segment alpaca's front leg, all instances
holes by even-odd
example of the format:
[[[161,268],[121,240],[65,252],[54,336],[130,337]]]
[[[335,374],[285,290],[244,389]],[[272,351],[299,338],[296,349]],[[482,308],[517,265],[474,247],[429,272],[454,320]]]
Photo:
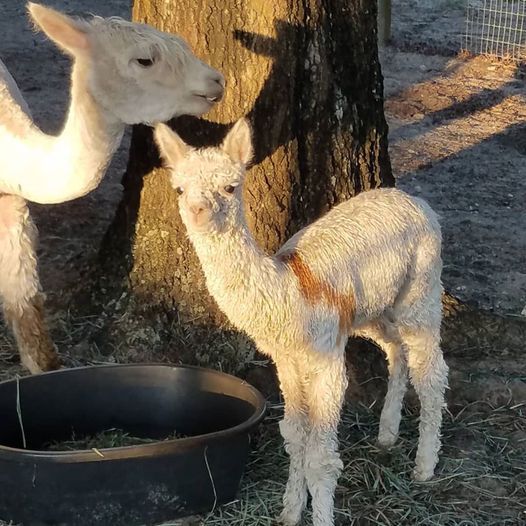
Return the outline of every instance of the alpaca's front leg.
[[[306,505],[307,497],[307,488],[304,470],[304,455],[307,433],[306,409],[301,377],[297,364],[288,357],[281,357],[276,361],[280,385],[285,403],[285,413],[284,418],[280,423],[280,431],[285,443],[285,449],[290,458],[289,475],[283,499],[284,508],[278,519],[280,523],[289,526],[294,526],[300,522],[302,513]]]
[[[45,324],[43,312],[43,297],[40,291],[40,285],[37,271],[36,244],[37,233],[24,200],[18,196],[2,195],[0,199],[0,300],[3,305],[6,321],[13,331],[19,351],[22,364],[32,373],[59,368],[59,360]]]
[[[344,359],[344,348],[338,350],[337,354],[317,354],[309,363],[309,381],[306,391],[309,409],[309,420],[310,430],[305,455],[305,469],[308,487],[312,497],[313,519],[313,526],[332,526],[334,522],[334,495],[337,482],[343,466],[338,450],[338,443],[337,430],[347,385],[347,377]]]

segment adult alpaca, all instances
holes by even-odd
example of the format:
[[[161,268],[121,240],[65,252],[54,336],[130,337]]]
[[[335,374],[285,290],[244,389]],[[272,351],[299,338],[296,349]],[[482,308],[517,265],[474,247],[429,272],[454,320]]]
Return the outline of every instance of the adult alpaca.
[[[158,125],[154,134],[162,155],[172,169],[172,184],[179,194],[180,213],[205,274],[208,289],[232,323],[252,337],[260,350],[275,361],[285,402],[285,416],[280,428],[290,460],[289,477],[284,497],[284,510],[279,519],[286,525],[297,525],[307,501],[307,488],[312,496],[314,526],[333,526],[334,491],[342,466],[338,451],[337,428],[347,382],[344,352],[350,334],[372,338],[387,354],[390,374],[388,390],[381,416],[378,439],[381,445],[391,446],[397,438],[408,370],[422,406],[419,439],[414,476],[417,480],[427,480],[433,475],[440,447],[440,428],[448,370],[439,345],[441,316],[441,234],[436,216],[426,203],[395,189],[381,189],[365,192],[336,207],[325,216],[296,234],[273,256],[264,255],[247,228],[243,212],[242,187],[246,166],[252,154],[250,131],[247,122],[241,119],[230,131],[220,148],[192,150],[166,125]]]
[[[34,23],[64,51],[73,58],[71,81],[71,100],[64,128],[58,136],[48,136],[37,128],[30,116],[28,107],[7,68],[0,61],[0,213],[0,298],[7,322],[13,329],[23,364],[33,373],[58,367],[59,361],[44,321],[35,250],[37,233],[28,211],[26,200],[46,204],[63,202],[83,196],[98,186],[113,154],[120,143],[126,124],[162,122],[180,114],[202,115],[223,96],[224,80],[221,74],[195,57],[185,42],[176,36],[160,32],[146,25],[128,22],[118,18],[78,20],[41,5],[29,3],[28,9]]]

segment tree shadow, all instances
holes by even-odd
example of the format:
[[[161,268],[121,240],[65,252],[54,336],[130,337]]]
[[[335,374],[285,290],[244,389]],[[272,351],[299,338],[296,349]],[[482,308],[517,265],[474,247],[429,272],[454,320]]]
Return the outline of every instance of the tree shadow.
[[[442,216],[444,243],[445,274],[449,290],[454,291],[457,286],[474,287],[469,296],[478,298],[484,306],[491,305],[498,297],[511,303],[511,297],[506,300],[506,292],[495,287],[495,278],[505,265],[512,269],[516,268],[508,258],[518,258],[517,248],[503,251],[499,258],[500,266],[492,262],[493,252],[507,246],[518,247],[519,232],[510,237],[511,227],[516,228],[515,219],[507,228],[509,194],[519,195],[522,172],[517,173],[519,166],[516,154],[506,154],[510,147],[524,154],[526,150],[524,113],[519,106],[524,97],[520,64],[513,68],[503,67],[502,76],[498,74],[501,67],[480,57],[456,62],[464,65],[450,80],[438,72],[440,79],[437,83],[432,77],[406,87],[387,102],[389,114],[402,121],[396,122],[396,128],[390,135],[390,145],[396,148],[399,177],[402,187],[418,193],[424,187],[423,195]],[[400,78],[400,70],[395,69],[390,75]],[[414,113],[424,114],[422,118],[414,120]],[[415,181],[406,186],[405,179]],[[501,213],[498,208],[501,202],[504,208]],[[496,69],[497,73],[485,73]]]
[[[339,86],[332,86],[320,67],[315,74],[305,66],[308,43],[316,42],[327,21],[308,27],[277,20],[275,24],[276,38],[239,30],[233,30],[233,37],[254,54],[272,58],[271,70],[247,116],[258,137],[254,145],[253,165],[259,164],[283,146],[297,140],[299,150],[313,132],[322,137],[330,134],[335,117],[324,114],[327,106],[334,107],[336,98],[346,98],[345,104],[353,106],[346,117],[355,140],[364,145],[377,129],[369,116],[371,105],[370,91],[376,87],[376,75],[369,66],[360,71],[350,60],[346,67],[334,59],[328,66],[339,82]],[[114,275],[114,259],[125,262],[123,270],[126,274],[133,266],[133,239],[139,212],[144,177],[162,165],[152,135],[152,130],[146,126],[134,126],[127,169],[122,180],[124,192],[112,224],[102,241],[100,255],[103,273]],[[216,145],[220,143],[233,123],[218,123],[190,116],[181,116],[170,121],[169,125],[190,145],[197,148]],[[324,195],[330,184],[329,177],[304,177],[308,172],[323,173],[334,161],[328,157],[330,153],[320,149],[316,156],[299,151],[298,158],[302,180],[300,184],[307,187],[313,178],[316,182],[316,194]],[[342,16],[340,20],[331,21],[331,32],[340,39],[338,53],[350,53],[361,38],[352,25],[352,20]],[[388,184],[393,184],[386,147],[380,165],[388,166],[381,178]],[[355,174],[352,184],[360,192],[363,188],[363,181]],[[316,202],[316,196],[310,196],[314,209],[320,211],[321,203]],[[332,43],[325,49],[329,56],[331,49]],[[309,113],[301,110],[311,104]],[[372,160],[360,159],[357,163],[366,163]],[[363,89],[360,77],[368,88]],[[375,98],[372,104],[379,104]]]
[[[320,144],[336,129],[351,130],[353,144],[343,144],[342,149],[351,148],[354,164],[347,169],[352,186],[360,192],[366,186],[360,178],[358,165],[373,166],[376,161],[382,166],[381,180],[387,184],[393,184],[386,144],[378,146],[380,161],[374,159],[375,154],[360,152],[360,148],[371,141],[384,139],[370,139],[387,131],[382,109],[382,88],[379,84],[379,64],[355,64],[355,57],[373,52],[376,45],[376,35],[373,30],[365,39],[354,27],[352,18],[341,15],[338,19],[324,20],[305,26],[279,20],[275,22],[275,38],[240,30],[233,30],[233,37],[252,53],[272,59],[271,69],[247,116],[258,138],[254,145],[253,165],[257,165],[274,154],[279,149],[295,141],[300,150],[310,141],[311,152],[298,151],[298,159],[301,179],[298,184],[307,189],[315,184],[315,190],[321,197],[314,195],[305,196],[318,208],[331,180],[323,175],[335,162],[327,148],[316,149],[312,136],[320,138]],[[151,128],[139,125],[134,127],[127,169],[123,177],[124,192],[111,228],[106,233],[101,248],[101,267],[97,274],[103,281],[104,296],[119,297],[118,291],[112,291],[114,287],[122,288],[133,266],[133,247],[145,177],[161,165]],[[217,123],[188,116],[181,116],[168,123],[191,146],[198,148],[219,144],[233,123]],[[371,366],[385,373],[385,360],[378,360],[378,352],[370,352],[374,345],[368,343],[355,347]],[[327,60],[326,69],[319,67],[307,67],[306,60]],[[320,37],[329,32],[334,37],[321,46]],[[117,260],[121,266],[117,273],[115,267]],[[357,370],[370,370],[358,365]],[[341,114],[337,115],[336,108],[341,108]],[[364,345],[369,350],[363,353]],[[320,48],[320,56],[315,55]]]
[[[235,29],[232,34],[245,48],[258,55],[273,58],[271,70],[251,109],[246,116],[259,136],[254,145],[253,165],[257,165],[270,156],[278,149],[296,139],[300,145],[313,130],[319,131],[314,118],[302,119],[298,107],[308,103],[304,95],[304,83],[310,82],[304,66],[295,57],[304,55],[308,43],[314,41],[319,28],[306,27],[279,20],[275,22],[276,38]],[[124,248],[120,253],[128,263],[127,270],[131,268],[133,234],[137,220],[144,176],[162,165],[149,126],[134,126],[127,171],[123,177],[124,196],[118,208],[115,221],[102,242],[102,254],[109,248],[115,253],[115,245]],[[508,96],[507,89],[513,81],[496,89],[484,89],[470,96],[465,101],[456,102],[445,108],[427,113],[426,117],[436,126],[452,120],[467,116],[475,112],[489,109],[500,103]],[[197,148],[219,145],[234,122],[219,123],[196,117],[181,116],[170,121],[169,125],[190,145]],[[397,134],[405,139],[417,136],[421,131],[413,122],[398,128]],[[334,23],[333,32],[343,34],[354,35],[349,23],[343,19]],[[358,140],[368,133],[370,129],[362,129]],[[363,98],[356,103],[365,107],[367,101]],[[355,45],[354,38],[349,38],[348,45]],[[361,192],[360,181],[355,181],[356,186]],[[295,65],[294,71],[290,71],[290,63]],[[284,125],[288,118],[290,123]]]
[[[163,165],[154,141],[152,128],[145,125],[137,125],[133,127],[127,168],[122,178],[123,194],[112,223],[101,242],[100,257],[102,267],[101,277],[104,281],[105,275],[115,276],[114,260],[123,264],[119,271],[123,278],[133,268],[133,245],[145,176]],[[298,39],[301,35],[300,28],[278,21],[280,28],[276,39],[238,30],[233,31],[235,39],[241,41],[244,46],[255,53],[274,57],[272,69],[247,117],[258,134],[263,134],[262,140],[255,141],[252,165],[258,164],[284,144],[294,138],[288,126],[282,134],[272,134],[273,108],[277,102],[283,103],[280,87],[286,92],[285,86],[279,86],[281,79],[290,77],[286,74],[286,64],[291,58],[292,49],[279,45],[280,39],[286,42],[290,39]],[[169,121],[169,126],[176,131],[186,143],[196,148],[219,145],[234,122],[219,123],[196,117],[183,115]],[[108,282],[103,287],[107,289]]]
[[[114,219],[102,242],[101,251],[102,275],[114,276],[113,260],[124,262],[124,267],[120,270],[126,275],[133,267],[133,240],[139,212],[144,177],[162,165],[158,150],[154,142],[152,127],[137,124],[133,129],[127,168],[122,180],[124,191]],[[282,96],[279,85],[282,78],[286,76],[286,64],[291,58],[292,49],[285,45],[279,46],[280,39],[286,42],[291,39],[295,41],[301,37],[302,33],[299,27],[295,27],[279,21],[278,37],[275,39],[234,29],[233,36],[254,53],[275,58],[272,68],[248,116],[254,129],[260,134],[264,134],[262,140],[255,141],[254,148],[253,164],[257,164],[270,155],[280,146],[293,138],[291,133],[287,130],[282,134],[272,134],[268,122],[273,115],[273,107]],[[219,145],[234,122],[219,123],[191,116],[181,116],[171,120],[168,124],[181,136],[186,143],[196,148]]]
[[[475,113],[491,109],[504,101],[510,96],[509,89],[518,83],[512,80],[497,88],[492,89],[488,88],[484,88],[477,92],[472,94],[464,100],[455,102],[448,106],[439,110],[428,112],[423,108],[425,119],[434,125],[426,128],[426,133],[431,131],[439,126],[458,119],[465,118]],[[421,126],[421,122],[405,124],[397,128],[396,134],[405,140],[417,137],[422,131]],[[390,140],[391,144],[395,144],[396,140]]]
[[[409,179],[421,179],[424,174],[426,179],[433,182],[424,192],[424,196],[441,216],[443,239],[444,279],[449,289],[454,291],[461,286],[483,308],[489,309],[493,305],[501,303],[501,309],[505,312],[511,310],[519,312],[524,302],[520,299],[526,296],[526,282],[523,277],[526,266],[526,249],[524,205],[526,201],[526,187],[523,183],[526,173],[523,159],[526,155],[526,120],[521,120],[493,133],[476,143],[436,160],[423,164],[403,176]]]

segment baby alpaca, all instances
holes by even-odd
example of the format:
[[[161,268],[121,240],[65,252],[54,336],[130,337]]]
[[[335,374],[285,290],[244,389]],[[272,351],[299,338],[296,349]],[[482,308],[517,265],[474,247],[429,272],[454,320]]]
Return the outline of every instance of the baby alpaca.
[[[264,254],[247,228],[243,212],[242,189],[246,166],[252,155],[250,130],[246,121],[241,119],[230,131],[220,148],[191,149],[166,125],[157,125],[155,135],[162,155],[172,169],[172,183],[179,195],[180,213],[205,274],[209,290],[232,323],[252,337],[260,350],[275,361],[285,402],[285,415],[280,428],[290,460],[289,477],[284,496],[284,508],[280,518],[282,524],[295,525],[300,521],[309,490],[312,497],[313,526],[333,526],[334,492],[342,466],[338,451],[337,428],[347,383],[344,350],[349,335],[359,335],[376,341],[387,355],[390,375],[388,390],[381,415],[378,440],[381,445],[391,446],[397,438],[408,373],[421,401],[421,416],[414,478],[423,481],[432,477],[440,448],[440,429],[448,371],[440,347],[441,299],[441,235],[436,216],[425,202],[395,189],[378,189],[363,193],[337,206],[323,217],[296,234],[272,257]]]
[[[7,68],[0,62],[0,298],[7,320],[15,335],[22,362],[32,373],[58,368],[59,361],[44,321],[35,249],[38,234],[29,214],[26,200],[46,204],[63,202],[83,196],[98,186],[115,150],[120,143],[126,124],[149,123],[167,120],[179,114],[200,115],[209,110],[223,95],[224,80],[221,74],[197,58],[179,37],[160,32],[151,27],[114,18],[93,17],[89,20],[78,20],[41,5],[29,3],[28,8],[34,23],[63,50],[73,58],[71,81],[71,102],[63,131],[56,138],[45,134],[32,122],[27,104]]]

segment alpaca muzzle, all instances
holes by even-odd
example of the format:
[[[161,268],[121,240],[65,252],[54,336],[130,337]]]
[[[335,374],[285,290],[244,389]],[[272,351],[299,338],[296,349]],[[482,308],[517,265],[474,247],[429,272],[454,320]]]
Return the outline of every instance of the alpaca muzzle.
[[[218,73],[207,80],[207,86],[205,92],[202,96],[209,104],[213,104],[219,102],[223,98],[224,90],[224,80],[223,76],[219,73]]]
[[[212,210],[207,204],[203,203],[197,203],[189,206],[188,210],[190,219],[193,226],[199,229],[203,229],[207,227],[210,223],[212,218]]]

